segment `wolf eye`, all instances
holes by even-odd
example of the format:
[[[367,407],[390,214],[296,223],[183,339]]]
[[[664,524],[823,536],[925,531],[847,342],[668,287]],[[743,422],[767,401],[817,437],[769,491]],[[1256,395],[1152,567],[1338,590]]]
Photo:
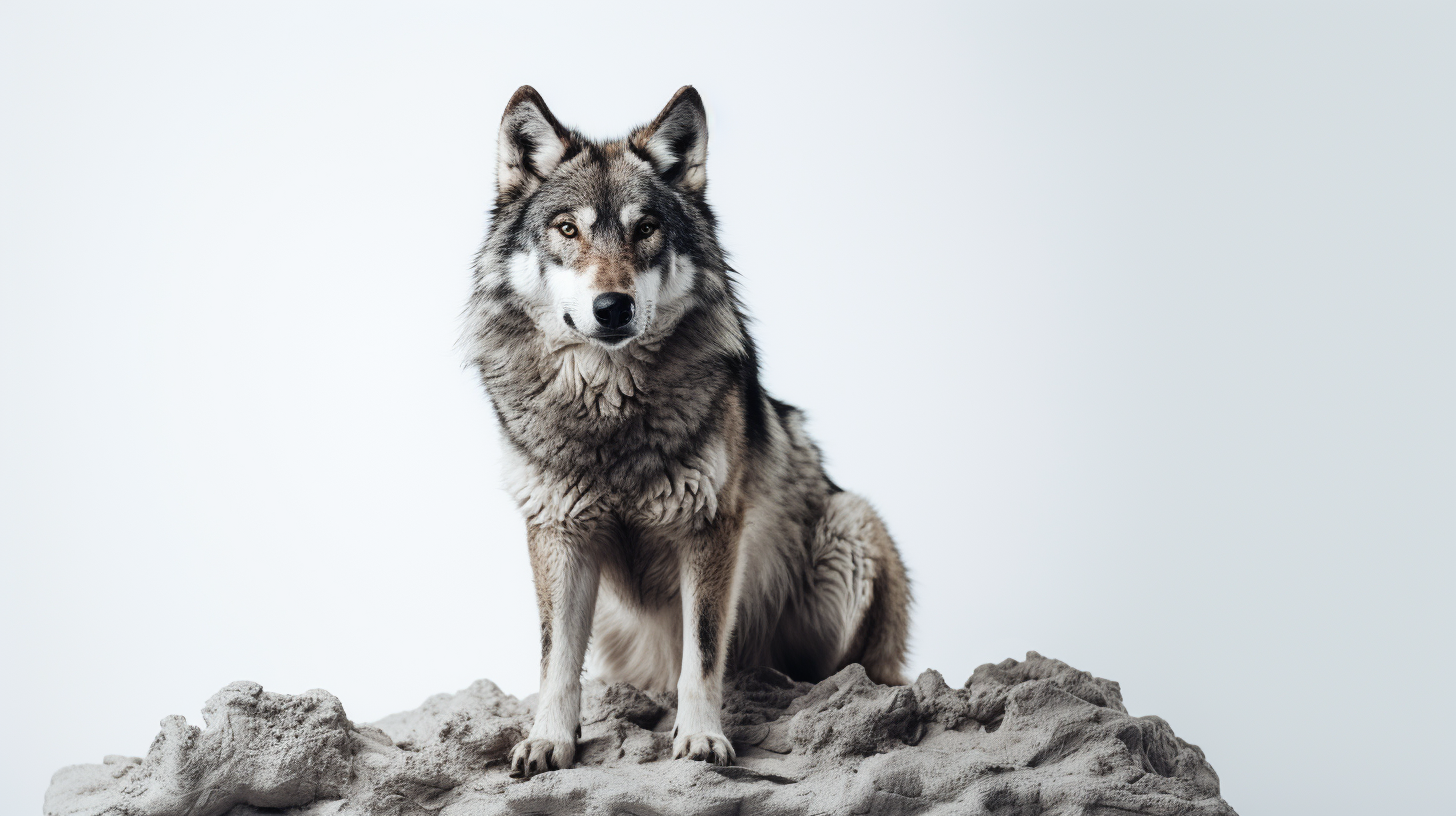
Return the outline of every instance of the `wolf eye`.
[[[638,226],[636,231],[638,238],[645,238],[657,231],[657,224],[650,222],[644,222]]]
[[[572,238],[576,237],[578,234],[578,230],[576,226],[569,222],[565,222],[557,226],[557,228],[565,237]]]

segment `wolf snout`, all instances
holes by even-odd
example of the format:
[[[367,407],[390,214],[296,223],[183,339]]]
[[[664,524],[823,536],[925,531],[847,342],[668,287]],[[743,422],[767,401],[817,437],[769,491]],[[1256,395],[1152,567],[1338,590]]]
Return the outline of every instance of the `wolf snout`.
[[[635,314],[635,306],[634,299],[629,295],[621,293],[612,292],[597,296],[593,302],[593,313],[600,327],[609,332],[617,332],[621,330],[631,322]]]

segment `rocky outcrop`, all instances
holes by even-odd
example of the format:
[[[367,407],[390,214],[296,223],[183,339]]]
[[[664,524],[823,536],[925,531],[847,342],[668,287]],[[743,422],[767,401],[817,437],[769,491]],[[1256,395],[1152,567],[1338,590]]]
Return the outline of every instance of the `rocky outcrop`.
[[[740,755],[732,768],[671,759],[672,695],[650,695],[625,684],[586,683],[582,740],[576,767],[520,781],[507,777],[507,752],[529,729],[534,698],[518,701],[484,679],[457,694],[432,697],[419,708],[367,725],[350,723],[336,697],[317,690],[294,696],[266,692],[254,683],[232,683],[206,702],[203,729],[168,716],[145,759],[108,756],[101,765],[70,766],[55,774],[45,800],[46,816],[248,816],[278,812],[301,816],[477,816],[524,813],[647,814],[1076,814],[1080,816],[1234,814],[1219,795],[1219,779],[1198,748],[1177,737],[1162,718],[1129,716],[1116,684],[1032,652],[1024,660],[982,665],[961,690],[948,687],[937,672],[927,671],[908,687],[877,686],[855,664],[818,684],[799,683],[771,670],[753,670],[733,677],[725,693],[725,727]]]

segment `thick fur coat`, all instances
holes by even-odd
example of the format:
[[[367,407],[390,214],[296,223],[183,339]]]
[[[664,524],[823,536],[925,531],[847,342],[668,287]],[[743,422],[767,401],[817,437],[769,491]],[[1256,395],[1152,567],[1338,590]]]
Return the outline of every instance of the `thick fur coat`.
[[[727,764],[735,757],[720,724],[721,678],[730,667],[771,666],[802,680],[818,680],[855,661],[880,683],[900,683],[908,628],[909,583],[892,540],[867,502],[830,481],[798,410],[767,395],[760,385],[756,355],[706,200],[707,122],[701,99],[690,86],[679,91],[655,120],[619,141],[595,142],[561,125],[532,87],[522,87],[509,101],[499,133],[496,203],[487,239],[478,259],[465,340],[498,416],[508,460],[507,482],[525,518],[541,624],[541,696],[534,727],[512,754],[512,773],[521,776],[571,765],[579,732],[581,670],[589,640],[607,678],[679,693],[674,755]]]

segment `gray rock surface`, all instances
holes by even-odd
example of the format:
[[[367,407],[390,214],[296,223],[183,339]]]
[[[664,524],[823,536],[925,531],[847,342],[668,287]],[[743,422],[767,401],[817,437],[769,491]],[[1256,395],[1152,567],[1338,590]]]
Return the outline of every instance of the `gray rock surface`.
[[[368,725],[350,723],[338,699],[321,690],[291,696],[266,692],[255,683],[232,683],[206,702],[201,729],[171,715],[144,759],[108,756],[101,765],[70,766],[55,774],[45,800],[46,816],[258,816],[264,812],[302,816],[483,816],[487,814],[962,814],[1193,815],[1235,813],[1219,796],[1219,779],[1198,748],[1182,740],[1158,716],[1131,717],[1122,704],[1119,685],[1031,652],[1025,660],[980,666],[963,689],[952,689],[932,670],[904,688],[873,684],[857,664],[818,684],[797,683],[772,670],[753,670],[733,677],[725,694],[725,726],[740,755],[733,768],[670,759],[673,695],[651,695],[624,684],[586,683],[582,743],[576,767],[520,781],[507,777],[507,751],[529,728],[534,697],[520,702],[483,679],[457,694],[433,696],[418,708]]]

